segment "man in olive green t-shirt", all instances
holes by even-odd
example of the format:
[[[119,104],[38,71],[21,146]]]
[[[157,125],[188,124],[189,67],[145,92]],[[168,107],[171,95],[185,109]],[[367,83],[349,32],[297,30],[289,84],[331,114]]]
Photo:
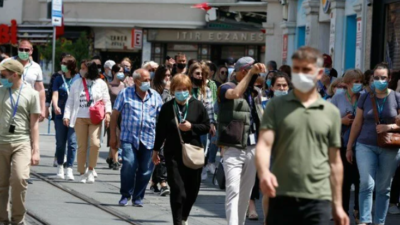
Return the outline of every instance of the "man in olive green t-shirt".
[[[302,47],[292,55],[293,68],[292,79],[294,90],[286,96],[273,98],[268,104],[263,116],[260,128],[260,135],[256,150],[256,161],[261,189],[270,199],[267,221],[267,225],[287,225],[291,224],[308,225],[329,225],[331,213],[331,200],[336,224],[349,225],[348,215],[343,211],[341,194],[343,170],[339,149],[341,145],[340,131],[341,127],[341,120],[338,109],[329,102],[324,101],[316,91],[316,82],[324,75],[322,66],[323,60],[322,55],[315,49],[308,47]],[[271,154],[273,159],[271,171],[269,165]]]
[[[13,59],[11,59],[0,65],[1,77],[0,82],[3,86],[0,86],[0,224],[20,224],[24,222],[24,217],[26,212],[25,203],[25,197],[27,189],[27,183],[26,181],[29,177],[30,169],[30,165],[37,165],[40,159],[39,148],[39,132],[38,127],[41,110],[40,106],[39,93],[32,88],[28,83],[23,82],[21,78],[24,68],[21,63]],[[12,207],[11,210],[11,220],[10,222],[8,209],[9,195],[9,189],[10,185],[12,189],[11,194]]]

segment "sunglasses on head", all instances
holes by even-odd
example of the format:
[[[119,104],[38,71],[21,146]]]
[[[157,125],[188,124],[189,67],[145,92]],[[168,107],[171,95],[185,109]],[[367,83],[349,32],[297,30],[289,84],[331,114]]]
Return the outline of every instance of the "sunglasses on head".
[[[23,52],[30,52],[30,48],[18,48],[18,51]]]
[[[374,76],[373,79],[376,80],[386,80],[389,78],[386,76]]]

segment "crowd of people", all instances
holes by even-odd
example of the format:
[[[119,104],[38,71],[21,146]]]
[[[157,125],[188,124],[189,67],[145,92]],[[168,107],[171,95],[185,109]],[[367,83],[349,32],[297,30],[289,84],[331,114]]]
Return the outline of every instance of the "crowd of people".
[[[185,54],[180,53],[172,57],[167,56],[162,66],[152,61],[145,62],[141,68],[132,68],[128,57],[117,63],[110,59],[103,62],[99,56],[77,62],[73,55],[62,53],[61,70],[52,75],[49,88],[45,96],[41,67],[31,59],[33,49],[30,41],[22,40],[18,47],[18,55],[1,61],[0,114],[0,223],[18,224],[24,221],[25,209],[24,203],[30,166],[40,163],[38,123],[45,118],[54,119],[56,142],[54,163],[56,179],[75,180],[73,167],[77,156],[78,181],[82,183],[94,183],[98,175],[95,170],[104,133],[109,151],[106,161],[110,169],[120,170],[120,205],[144,206],[143,199],[149,183],[152,191],[163,196],[169,195],[174,225],[188,224],[189,215],[198,195],[202,181],[223,168],[225,178],[226,196],[225,204],[227,223],[231,225],[243,225],[246,219],[258,220],[255,201],[259,199],[261,189],[265,224],[275,225],[300,224],[327,224],[333,219],[337,224],[348,225],[351,213],[357,224],[384,224],[387,213],[399,214],[400,180],[400,144],[381,145],[381,135],[400,133],[400,113],[399,72],[390,70],[384,62],[364,73],[357,69],[349,69],[340,77],[332,65],[332,58],[309,47],[301,47],[292,55],[292,66],[283,65],[278,68],[277,62],[271,61],[265,65],[245,56],[235,60],[229,57],[224,65],[216,65],[210,61],[188,60]],[[8,218],[9,187],[11,187],[12,217]],[[350,211],[351,189],[354,188],[354,209]],[[217,167],[217,157],[219,151],[223,162]],[[372,216],[373,203],[376,207]]]

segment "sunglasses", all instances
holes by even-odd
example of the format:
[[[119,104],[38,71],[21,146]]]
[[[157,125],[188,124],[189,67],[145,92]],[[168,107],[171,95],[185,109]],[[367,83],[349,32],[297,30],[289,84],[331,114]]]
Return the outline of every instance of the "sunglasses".
[[[226,73],[226,71],[221,71],[220,73],[221,75],[225,75]]]
[[[18,48],[18,51],[23,52],[30,52],[30,48]]]
[[[97,65],[97,68],[100,69],[103,67],[101,65]]]
[[[344,86],[336,86],[336,88],[346,89],[348,87]]]
[[[386,80],[389,78],[386,76],[374,76],[374,80]]]
[[[67,63],[65,62],[61,62],[61,65],[67,65]]]
[[[198,75],[198,76],[202,75],[202,72],[195,72],[194,75]]]

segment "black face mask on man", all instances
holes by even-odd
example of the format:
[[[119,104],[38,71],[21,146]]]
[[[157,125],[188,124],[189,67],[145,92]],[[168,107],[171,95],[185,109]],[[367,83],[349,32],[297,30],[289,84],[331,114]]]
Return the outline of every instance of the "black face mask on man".
[[[185,68],[186,68],[186,64],[184,63],[178,63],[177,66],[177,68],[181,69],[181,70]]]

